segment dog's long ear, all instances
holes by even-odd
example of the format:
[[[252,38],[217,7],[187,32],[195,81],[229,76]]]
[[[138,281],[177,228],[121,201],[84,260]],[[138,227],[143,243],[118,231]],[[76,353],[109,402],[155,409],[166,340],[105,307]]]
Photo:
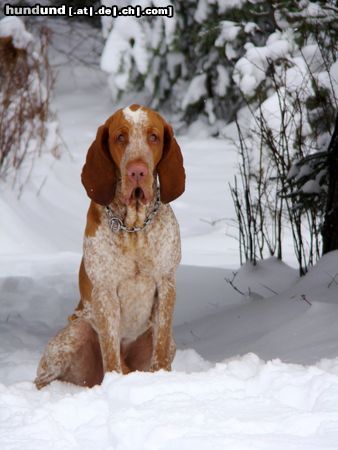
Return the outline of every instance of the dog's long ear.
[[[88,196],[96,203],[103,205],[108,205],[113,199],[117,182],[116,167],[109,151],[108,140],[109,136],[108,125],[104,124],[98,128],[96,137],[88,151],[85,164],[82,170],[81,179]]]
[[[157,170],[160,182],[160,195],[162,203],[168,203],[179,197],[185,191],[185,172],[183,164],[183,157],[179,145],[174,137],[172,128],[169,124],[165,123],[164,130],[164,141],[162,158],[161,159],[157,166]]]

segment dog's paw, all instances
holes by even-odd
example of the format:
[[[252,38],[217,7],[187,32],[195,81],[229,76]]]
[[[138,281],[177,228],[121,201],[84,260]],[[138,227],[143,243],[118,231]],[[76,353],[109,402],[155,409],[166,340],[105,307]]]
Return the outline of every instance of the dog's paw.
[[[54,370],[57,368],[53,367],[54,368],[50,367],[43,365],[45,364],[40,364],[37,372],[37,376],[34,381],[35,385],[36,385],[37,389],[41,389],[52,382],[53,381],[58,379],[60,375],[60,370]]]
[[[37,375],[34,382],[38,390],[51,383],[53,381],[60,379],[67,369],[69,365],[70,359],[65,357],[69,355],[63,355],[62,354],[63,358],[56,358],[55,354],[51,354],[47,351],[42,357],[37,370]]]

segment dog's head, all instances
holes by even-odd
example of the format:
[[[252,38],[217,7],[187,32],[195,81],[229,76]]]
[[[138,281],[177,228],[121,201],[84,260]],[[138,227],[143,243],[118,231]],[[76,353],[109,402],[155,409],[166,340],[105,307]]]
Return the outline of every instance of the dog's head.
[[[114,197],[117,183],[121,182],[122,201],[128,206],[139,201],[147,205],[154,197],[155,193],[153,192],[154,180],[158,173],[160,185],[160,194],[162,203],[169,203],[181,195],[185,188],[185,174],[182,155],[173,133],[172,127],[156,112],[148,108],[137,105],[132,105],[118,111],[108,118],[104,125],[100,126],[95,139],[88,151],[81,178],[88,195],[96,203],[103,205],[111,203]]]

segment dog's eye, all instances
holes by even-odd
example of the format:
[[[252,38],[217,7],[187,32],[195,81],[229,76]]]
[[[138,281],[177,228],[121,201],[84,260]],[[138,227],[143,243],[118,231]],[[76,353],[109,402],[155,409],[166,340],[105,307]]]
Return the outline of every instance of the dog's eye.
[[[157,142],[158,140],[158,136],[155,134],[153,133],[149,135],[149,141],[153,143]]]
[[[119,143],[124,143],[126,140],[125,135],[121,133],[117,135],[117,138],[116,138]]]

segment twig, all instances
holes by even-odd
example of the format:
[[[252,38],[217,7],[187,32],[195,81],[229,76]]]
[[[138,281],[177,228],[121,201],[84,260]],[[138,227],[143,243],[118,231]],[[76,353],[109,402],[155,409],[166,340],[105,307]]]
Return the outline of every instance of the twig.
[[[330,274],[326,272],[325,272],[331,279],[331,280],[327,287],[330,288],[333,284],[334,282],[337,286],[338,284],[338,283],[336,279],[336,278],[338,274],[338,272],[333,276]]]
[[[268,286],[262,283],[259,284],[264,287],[268,290],[275,294],[275,295],[279,295],[279,293]]]
[[[301,294],[300,297],[301,299],[311,306],[312,306],[312,303],[307,299],[305,294]]]
[[[209,220],[200,218],[200,221],[208,224],[212,226],[215,226],[217,223],[225,221],[229,220],[226,218],[222,218],[213,220]]]
[[[232,279],[228,278],[225,278],[225,281],[237,292],[241,295],[244,296],[246,296],[246,294],[237,287],[234,283],[234,281],[238,273],[239,272],[233,272],[233,276]]]

